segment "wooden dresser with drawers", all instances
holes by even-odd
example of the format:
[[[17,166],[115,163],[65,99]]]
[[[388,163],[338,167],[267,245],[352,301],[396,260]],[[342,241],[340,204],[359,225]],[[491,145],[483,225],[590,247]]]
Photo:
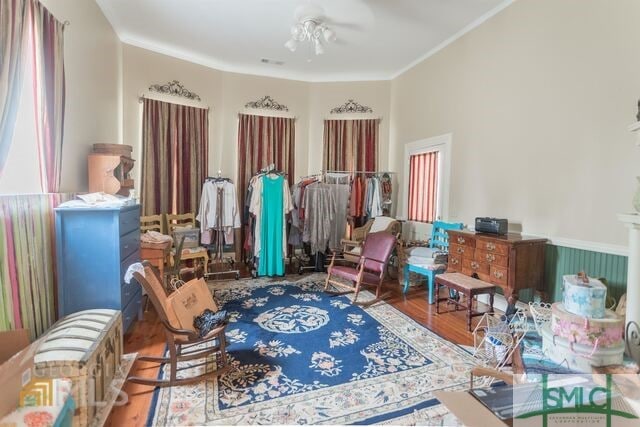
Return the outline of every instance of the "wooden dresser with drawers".
[[[517,297],[518,290],[531,288],[543,292],[544,264],[546,239],[528,237],[517,234],[498,235],[477,233],[468,231],[449,231],[449,246],[448,272],[460,272],[466,275],[472,276],[476,275],[481,280],[492,283],[503,289],[505,297],[513,295]]]

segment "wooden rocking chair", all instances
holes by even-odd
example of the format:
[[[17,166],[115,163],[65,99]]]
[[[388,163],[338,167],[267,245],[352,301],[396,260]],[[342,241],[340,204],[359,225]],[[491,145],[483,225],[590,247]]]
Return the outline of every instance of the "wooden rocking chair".
[[[164,327],[167,344],[169,352],[169,357],[140,356],[136,360],[151,362],[159,364],[168,364],[170,371],[168,379],[160,379],[140,377],[129,377],[128,381],[144,385],[164,387],[189,384],[224,374],[230,369],[227,359],[226,351],[225,324],[216,328],[204,337],[200,337],[196,331],[180,329],[173,326],[178,324],[177,319],[167,300],[167,295],[161,283],[148,262],[144,261],[144,276],[138,272],[134,273],[134,277],[144,288],[157,312],[159,318]],[[194,365],[178,367],[178,362],[182,362],[201,359],[206,359],[219,353],[216,370],[206,372],[206,367],[210,360],[205,360]],[[182,370],[189,369],[204,365],[205,373],[194,376],[178,378],[177,373]],[[201,344],[210,344],[205,346]]]
[[[382,284],[390,257],[396,244],[396,236],[388,232],[376,232],[368,234],[365,241],[356,267],[340,266],[334,265],[336,260],[335,252],[328,270],[324,291],[330,294],[339,295],[355,292],[353,303],[359,305],[367,307],[379,301],[390,294],[381,295]],[[376,287],[376,294],[373,300],[362,302],[357,301],[361,286]],[[336,287],[348,288],[346,292],[337,292],[328,290],[330,284]],[[341,279],[336,281],[334,277]]]

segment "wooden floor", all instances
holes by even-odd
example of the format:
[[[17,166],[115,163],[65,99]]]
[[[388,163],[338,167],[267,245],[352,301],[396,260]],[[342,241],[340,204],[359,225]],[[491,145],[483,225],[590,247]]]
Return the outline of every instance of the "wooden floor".
[[[444,313],[437,315],[435,311],[435,305],[427,304],[425,286],[412,286],[407,294],[403,294],[397,280],[390,280],[385,283],[385,288],[393,293],[386,301],[422,325],[430,329],[444,338],[457,344],[466,345],[472,345],[472,334],[466,331],[466,322],[465,311]],[[144,314],[144,319],[135,323],[131,330],[124,336],[124,347],[125,353],[136,352],[147,355],[160,355],[164,349],[165,343],[162,328],[152,307]],[[115,407],[107,421],[107,425],[116,427],[125,426],[129,427],[145,425],[153,394],[153,388],[136,384],[126,383],[124,390],[130,399],[126,405]],[[150,368],[150,364],[137,362],[130,374],[156,377],[158,373],[156,368]],[[242,277],[249,277],[248,272],[242,272]],[[293,278],[295,280],[301,277],[295,274]],[[473,326],[479,320],[478,316],[474,321]]]

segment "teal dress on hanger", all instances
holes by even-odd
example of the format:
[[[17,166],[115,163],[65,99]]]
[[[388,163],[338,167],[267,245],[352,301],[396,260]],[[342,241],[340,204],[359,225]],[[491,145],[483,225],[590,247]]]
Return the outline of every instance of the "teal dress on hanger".
[[[280,276],[284,275],[283,237],[283,223],[284,219],[283,206],[283,176],[270,177],[268,174],[262,177],[263,189],[261,229],[261,245],[258,272],[258,276]]]

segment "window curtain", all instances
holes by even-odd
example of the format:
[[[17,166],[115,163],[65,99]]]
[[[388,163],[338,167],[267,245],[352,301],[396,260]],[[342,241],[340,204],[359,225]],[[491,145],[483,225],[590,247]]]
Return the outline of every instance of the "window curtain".
[[[40,164],[40,179],[42,191],[46,193],[58,192],[60,184],[64,118],[65,96],[64,45],[64,24],[60,22],[43,6],[38,1],[32,0],[30,10],[30,25],[31,51],[34,73],[34,80],[33,85],[34,91],[37,145]]]
[[[0,50],[2,54],[0,58],[0,177],[2,174],[12,140],[18,106],[22,77],[23,50],[25,35],[29,0],[1,0],[0,5]]]
[[[323,166],[324,170],[355,171],[377,171],[378,161],[379,119],[365,119],[361,120],[324,120],[324,137]]]
[[[141,199],[143,216],[166,213],[178,214],[187,213],[197,213],[202,185],[207,175],[209,126],[207,109],[187,106],[148,99],[143,99],[143,135]]]
[[[54,208],[63,202],[74,198],[76,194],[40,194],[36,195],[0,196],[0,330],[11,330],[21,328],[29,329],[32,339],[42,334],[56,319],[55,252]]]
[[[408,208],[409,212],[408,219],[412,221],[428,222],[431,223],[436,220],[438,176],[438,152],[429,152],[410,156],[409,185],[409,204]]]
[[[245,193],[251,178],[256,172],[272,163],[275,164],[275,168],[286,173],[290,185],[292,185],[294,177],[295,147],[295,118],[259,116],[259,115],[240,114],[238,129],[238,191],[240,195],[240,206],[244,206]]]

